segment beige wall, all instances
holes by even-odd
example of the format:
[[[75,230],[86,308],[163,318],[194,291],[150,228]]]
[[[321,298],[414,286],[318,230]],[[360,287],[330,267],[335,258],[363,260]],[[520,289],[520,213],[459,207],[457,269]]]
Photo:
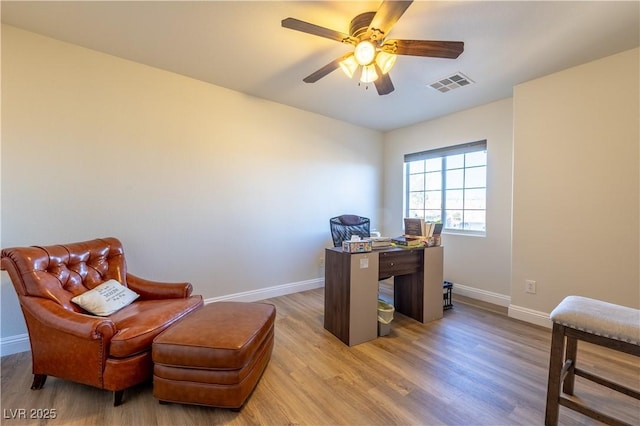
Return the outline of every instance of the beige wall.
[[[455,283],[454,292],[505,306],[509,306],[511,251],[511,188],[512,160],[512,99],[507,99],[387,133],[385,137],[384,149],[385,155],[384,218],[385,230],[392,236],[401,234],[403,230],[403,162],[405,154],[485,139],[488,147],[487,204],[487,231],[485,237],[453,234],[443,234],[444,256],[444,279]]]
[[[640,138],[639,49],[634,49],[516,86],[514,94],[514,165],[512,313],[516,317],[529,311],[548,313],[567,295],[580,295],[640,308],[639,243],[639,152]],[[537,280],[536,295],[525,294],[523,288],[525,279]]]
[[[254,299],[323,284],[320,258],[330,241],[328,218],[345,212],[369,216],[376,228],[382,203],[382,135],[378,132],[270,102],[13,28],[2,26],[2,235],[1,247],[69,242],[112,235],[123,240],[130,271],[149,279],[192,281],[196,292],[210,298],[241,294]],[[27,333],[7,273],[2,273],[1,301],[2,339]]]
[[[403,154],[487,138],[489,153],[487,237],[445,235],[445,279],[456,283],[455,292],[510,307],[511,316],[545,325],[551,309],[567,294],[580,294],[631,306],[639,306],[640,179],[638,49],[580,66],[517,86],[511,98],[384,134],[270,102],[12,28],[2,26],[1,246],[68,242],[113,234],[124,240],[130,271],[151,279],[193,281],[196,291],[211,299],[230,297],[256,299],[322,285],[322,249],[330,244],[327,218],[347,211],[372,217],[372,225],[390,236],[402,232],[402,162]],[[9,278],[2,272],[0,344],[25,343],[26,331]],[[524,279],[537,280],[537,295],[524,294]]]
[[[508,306],[510,316],[542,325],[549,325],[548,314],[566,295],[577,294],[635,307],[640,306],[640,210],[639,89],[638,48],[515,86],[514,97],[388,133],[385,137],[384,225],[390,235],[402,232],[403,203],[402,172],[404,154],[487,138],[489,156],[487,237],[445,235],[445,279],[455,283],[454,292]],[[525,294],[524,280],[536,280],[537,294]]]

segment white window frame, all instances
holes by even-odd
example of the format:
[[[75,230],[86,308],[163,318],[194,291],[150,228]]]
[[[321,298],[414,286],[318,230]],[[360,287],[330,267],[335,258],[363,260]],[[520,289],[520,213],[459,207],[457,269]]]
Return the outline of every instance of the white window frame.
[[[478,170],[484,167],[484,186],[468,186],[464,177],[462,186],[458,188],[447,188],[447,158],[464,154],[470,154],[482,151],[487,152],[487,144],[486,139],[469,143],[408,154],[404,155],[404,211],[405,217],[420,217],[427,220],[433,220],[423,215],[425,210],[437,211],[437,208],[428,209],[426,205],[428,197],[426,193],[431,191],[432,195],[440,191],[440,218],[444,224],[443,232],[482,236],[486,236],[487,200],[486,174],[487,168],[486,156],[484,165],[464,165],[455,169],[462,170],[462,175],[466,177],[474,169]],[[426,170],[415,173],[410,173],[410,163],[418,161],[430,160],[441,159],[442,165],[439,175],[440,182],[439,189],[434,192],[426,183],[427,178],[430,173]],[[447,191],[455,191],[462,191],[465,195],[473,191],[484,190],[483,208],[470,208],[464,196],[462,200],[462,208],[452,209],[447,209]],[[411,195],[423,192],[424,205],[422,217],[410,208]],[[471,216],[483,212],[484,229],[468,225],[469,221],[465,220],[465,215]],[[447,210],[462,211],[462,219],[453,226],[447,220]],[[424,186],[420,189],[411,188],[411,176],[416,176],[424,174]]]

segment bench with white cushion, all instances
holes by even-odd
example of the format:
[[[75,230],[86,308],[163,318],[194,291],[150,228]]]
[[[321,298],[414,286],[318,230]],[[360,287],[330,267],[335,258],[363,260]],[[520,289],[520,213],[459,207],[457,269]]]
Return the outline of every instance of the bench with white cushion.
[[[594,375],[576,366],[577,342],[580,340],[640,357],[640,310],[579,296],[568,296],[550,313],[553,324],[545,420],[545,426],[557,425],[560,405],[576,411],[610,425],[622,425],[627,424],[619,420],[562,395],[561,391],[568,395],[573,395],[576,375],[640,400],[640,392],[613,382],[605,378]]]

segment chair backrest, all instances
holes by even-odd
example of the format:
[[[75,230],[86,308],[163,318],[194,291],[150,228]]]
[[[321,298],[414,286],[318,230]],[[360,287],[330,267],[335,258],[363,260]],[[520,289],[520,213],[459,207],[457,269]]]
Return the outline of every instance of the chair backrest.
[[[341,246],[343,241],[351,239],[351,236],[356,235],[365,238],[370,237],[370,219],[356,215],[348,214],[344,215],[338,216],[330,219],[330,226],[334,247],[338,247]]]
[[[81,308],[71,302],[72,298],[89,290],[110,279],[114,279],[126,286],[126,265],[121,242],[114,237],[61,245],[6,248],[1,251],[1,268],[7,271],[19,297],[40,297],[49,299],[74,312],[83,312]]]

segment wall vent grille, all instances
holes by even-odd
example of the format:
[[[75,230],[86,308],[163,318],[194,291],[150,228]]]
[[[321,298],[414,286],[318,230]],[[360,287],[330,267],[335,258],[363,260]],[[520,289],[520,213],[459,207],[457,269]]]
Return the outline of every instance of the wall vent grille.
[[[445,93],[458,88],[469,85],[475,82],[469,78],[462,73],[458,72],[447,77],[441,79],[429,85],[430,87],[443,93]]]

